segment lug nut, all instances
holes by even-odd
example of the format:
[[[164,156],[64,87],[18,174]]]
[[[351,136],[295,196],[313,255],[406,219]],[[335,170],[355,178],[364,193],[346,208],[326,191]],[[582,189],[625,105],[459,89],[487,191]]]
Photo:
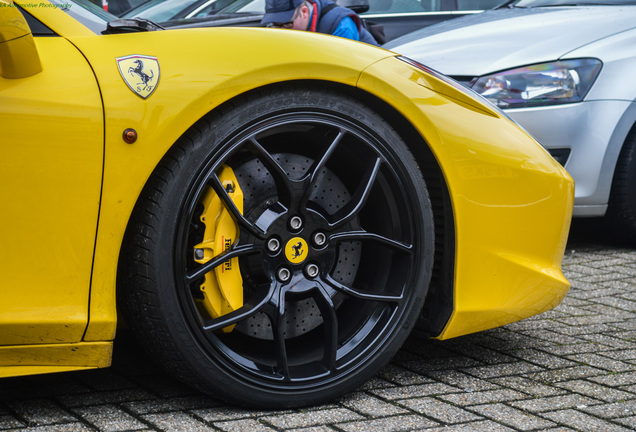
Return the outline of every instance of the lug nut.
[[[284,282],[288,282],[291,277],[291,272],[288,268],[284,267],[281,267],[277,272],[277,276],[279,281]]]
[[[326,243],[327,239],[326,235],[325,234],[321,232],[316,232],[313,237],[313,241],[316,246],[322,246]]]
[[[289,221],[289,225],[291,229],[295,231],[298,230],[302,227],[302,219],[298,216],[293,216]]]
[[[308,264],[305,269],[305,271],[308,277],[312,278],[316,277],[319,273],[319,267],[315,264]]]
[[[271,252],[273,253],[278,251],[280,248],[280,243],[278,239],[274,238],[270,238],[267,243],[267,249]]]

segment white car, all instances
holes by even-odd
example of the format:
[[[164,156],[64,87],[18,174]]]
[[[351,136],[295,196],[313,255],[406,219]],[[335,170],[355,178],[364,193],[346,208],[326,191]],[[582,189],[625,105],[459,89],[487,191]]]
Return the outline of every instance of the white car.
[[[636,241],[636,0],[513,0],[496,9],[431,26],[389,42],[385,47],[405,55],[464,83],[501,108],[537,139],[569,172],[576,182],[574,215],[587,217],[606,216],[610,227],[630,241]]]

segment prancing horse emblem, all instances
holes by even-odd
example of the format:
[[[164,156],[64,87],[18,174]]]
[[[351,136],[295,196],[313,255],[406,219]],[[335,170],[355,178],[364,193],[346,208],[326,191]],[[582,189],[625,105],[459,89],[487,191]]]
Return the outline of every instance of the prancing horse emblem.
[[[309,251],[309,247],[306,241],[301,237],[295,237],[288,240],[285,246],[285,255],[288,261],[293,264],[297,264],[301,263],[308,257]]]
[[[296,244],[291,246],[293,250],[293,258],[297,258],[301,256],[303,252],[301,241]]]
[[[144,99],[148,98],[155,90],[159,81],[160,71],[158,61],[156,57],[140,55],[131,55],[123,57],[116,58],[120,74],[130,89],[135,93]]]

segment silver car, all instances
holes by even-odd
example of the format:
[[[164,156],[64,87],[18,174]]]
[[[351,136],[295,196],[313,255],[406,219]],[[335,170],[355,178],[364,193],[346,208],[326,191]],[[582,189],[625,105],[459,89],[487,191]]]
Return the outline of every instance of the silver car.
[[[512,0],[496,9],[431,26],[389,42],[385,47],[403,54],[464,83],[501,108],[535,137],[569,172],[576,181],[574,216],[606,216],[610,225],[632,242],[636,236],[636,1],[622,0]]]

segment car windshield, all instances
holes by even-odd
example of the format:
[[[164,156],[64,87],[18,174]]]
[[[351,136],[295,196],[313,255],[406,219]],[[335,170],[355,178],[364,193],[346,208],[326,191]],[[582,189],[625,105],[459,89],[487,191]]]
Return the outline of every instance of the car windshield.
[[[231,3],[222,9],[217,13],[221,14],[228,13],[264,13],[265,7],[265,0],[236,0]]]
[[[143,17],[157,22],[169,20],[179,12],[189,7],[198,2],[198,0],[150,0],[125,13],[122,17],[126,18],[139,17]]]
[[[606,5],[636,5],[636,0],[517,0],[509,3],[507,6],[525,8],[540,7],[563,6],[583,6]]]
[[[175,19],[184,18],[192,18],[203,17],[217,13],[219,10],[232,2],[232,0],[150,0],[130,10],[121,16],[125,18],[141,17],[156,22],[162,22]]]
[[[107,24],[109,21],[115,19],[116,17],[88,0],[48,0],[52,3],[56,5],[88,28],[98,34],[106,30]]]

